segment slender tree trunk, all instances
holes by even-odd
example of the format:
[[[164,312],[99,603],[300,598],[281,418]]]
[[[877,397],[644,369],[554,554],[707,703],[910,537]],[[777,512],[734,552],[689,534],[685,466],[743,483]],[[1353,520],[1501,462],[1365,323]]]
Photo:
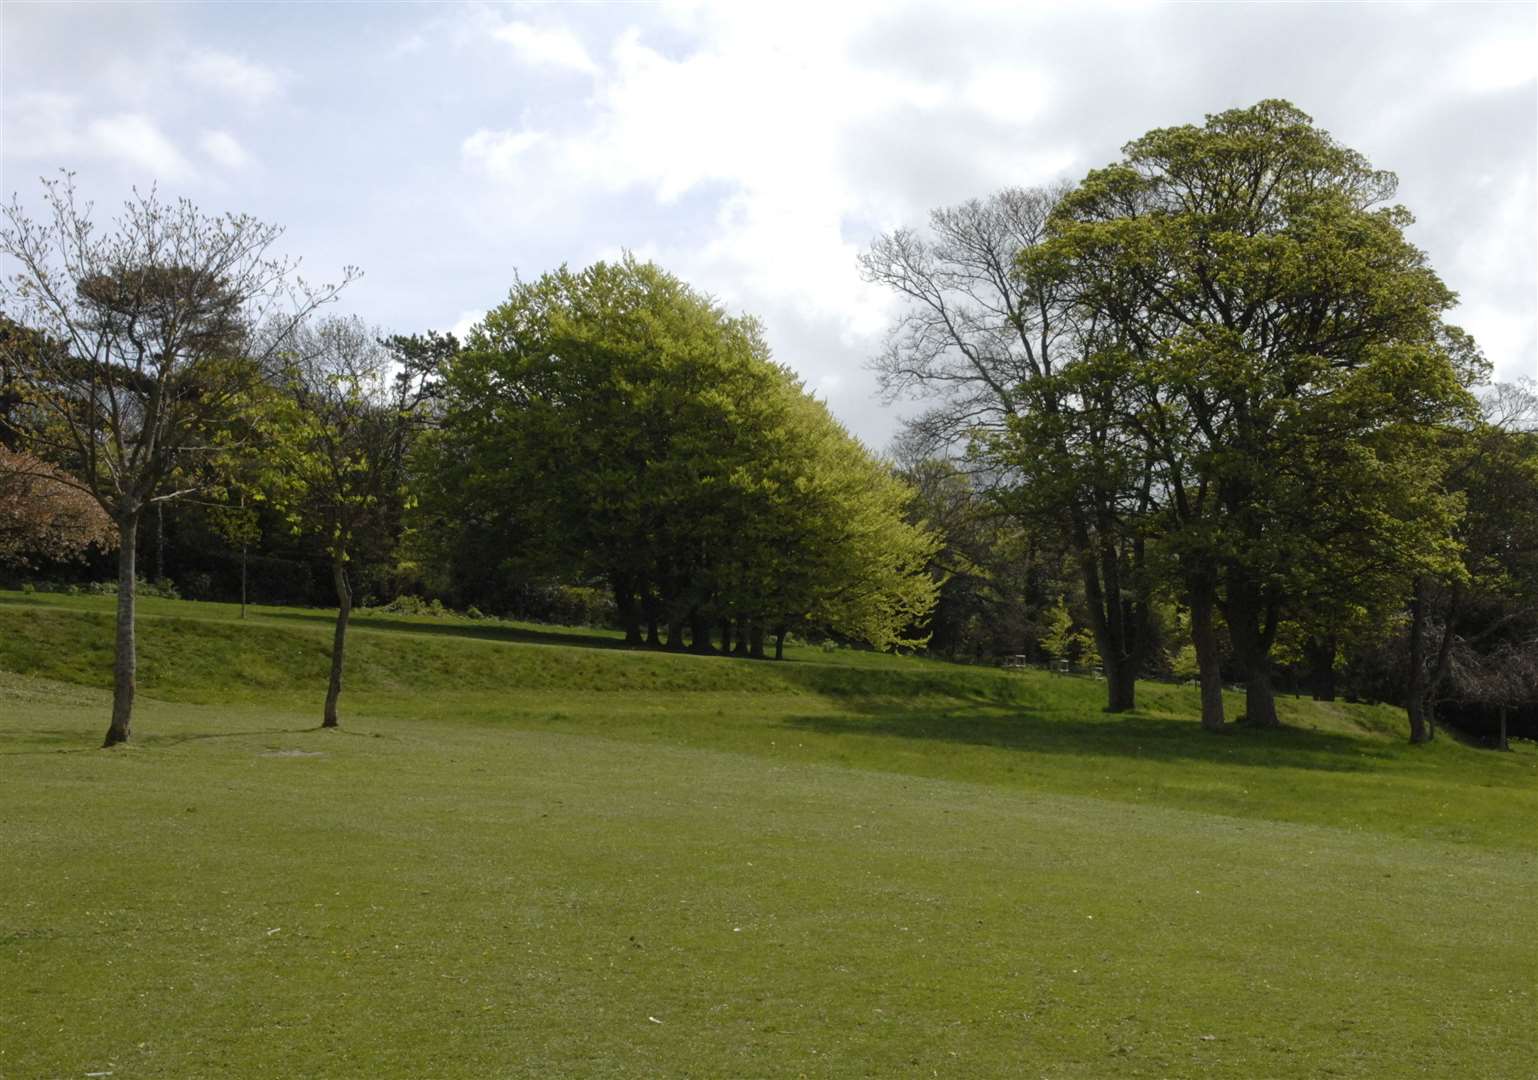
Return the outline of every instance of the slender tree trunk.
[[[727,656],[731,654],[732,638],[732,621],[728,618],[723,617],[719,624],[720,646],[720,655]]]
[[[350,618],[353,600],[352,591],[347,579],[345,562],[340,556],[333,559],[333,577],[339,604],[338,616],[335,625],[329,684],[325,704],[322,728],[334,728],[339,726],[337,705],[342,689],[346,634]]]
[[[783,625],[775,629],[775,651],[774,660],[779,661],[784,660],[784,645],[786,634],[786,629]]]
[[[765,659],[764,645],[765,641],[765,632],[760,618],[753,618],[749,636],[749,654],[752,659]]]
[[[1498,749],[1502,751],[1509,751],[1507,716],[1507,706],[1502,704],[1499,708],[1499,722]]]
[[[157,585],[165,581],[165,558],[164,503],[159,502],[155,504],[156,514],[156,569],[155,580]]]
[[[243,541],[241,552],[241,580],[240,603],[240,617],[243,621],[246,617],[247,595],[247,572],[248,544]]]
[[[120,540],[115,635],[114,689],[111,721],[103,745],[108,747],[127,742],[130,736],[131,719],[136,689],[136,648],[135,625],[136,554],[139,514],[137,510],[121,517],[117,522]]]
[[[1192,642],[1196,652],[1199,670],[1202,727],[1209,731],[1222,731],[1225,723],[1220,653],[1214,619],[1214,600],[1209,587],[1199,585],[1192,588],[1190,598]]]

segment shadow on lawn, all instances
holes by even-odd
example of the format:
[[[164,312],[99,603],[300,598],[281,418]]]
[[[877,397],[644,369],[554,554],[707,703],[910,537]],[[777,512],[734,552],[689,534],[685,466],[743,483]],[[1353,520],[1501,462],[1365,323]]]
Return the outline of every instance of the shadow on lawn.
[[[588,634],[568,629],[552,628],[548,630],[494,625],[478,625],[455,622],[438,624],[369,615],[356,615],[350,624],[353,629],[449,636],[523,644],[544,644],[606,649],[627,649],[623,639]],[[262,614],[262,619],[279,619],[310,623],[329,628],[334,626],[336,618],[335,612],[318,610],[312,614],[308,612],[271,612]]]
[[[872,710],[868,716],[793,716],[783,726],[806,732],[831,735],[871,735],[989,747],[1029,753],[1138,758],[1153,761],[1204,761],[1220,764],[1352,772],[1372,769],[1371,761],[1394,757],[1389,749],[1344,735],[1287,727],[1265,730],[1236,725],[1223,735],[1205,734],[1194,721],[1134,714],[1082,719],[1060,716],[1048,718],[1017,708],[1003,715],[993,706],[986,713],[979,708],[935,711]]]

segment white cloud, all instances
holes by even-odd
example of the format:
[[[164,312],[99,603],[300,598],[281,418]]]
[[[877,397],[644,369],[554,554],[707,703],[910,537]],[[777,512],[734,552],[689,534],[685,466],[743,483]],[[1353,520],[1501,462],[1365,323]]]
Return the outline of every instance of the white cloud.
[[[87,125],[81,141],[83,149],[88,153],[99,155],[148,173],[151,179],[175,182],[189,179],[196,171],[170,139],[162,133],[152,120],[141,114],[115,114],[93,120]]]
[[[483,309],[473,309],[471,310],[463,311],[450,330],[461,342],[465,340],[471,330],[485,318],[487,311]]]
[[[209,131],[204,133],[200,140],[200,146],[206,155],[223,168],[233,171],[244,169],[250,162],[250,155],[233,136],[223,131]]]
[[[194,53],[186,62],[183,70],[188,79],[201,86],[230,96],[252,106],[260,105],[275,97],[283,90],[284,77],[273,69],[231,54],[213,50],[205,50]]]
[[[498,27],[492,32],[495,38],[509,45],[522,61],[533,66],[567,69],[588,74],[596,74],[598,69],[580,40],[567,29],[558,27],[540,27],[522,22],[511,22]]]
[[[464,139],[461,145],[461,156],[465,162],[499,180],[512,180],[518,175],[520,158],[545,139],[545,133],[527,130],[518,132],[481,129]]]
[[[1538,75],[1538,58],[1533,54],[1532,41],[1503,37],[1486,40],[1464,51],[1456,67],[1465,86],[1477,92],[1505,90],[1533,81]]]
[[[106,160],[142,174],[136,180],[184,181],[194,176],[196,170],[175,144],[150,117],[140,113],[114,113],[85,120],[80,101],[72,96],[50,93],[21,94],[5,102],[4,118],[6,155],[45,161],[51,166],[75,167],[87,161]]]

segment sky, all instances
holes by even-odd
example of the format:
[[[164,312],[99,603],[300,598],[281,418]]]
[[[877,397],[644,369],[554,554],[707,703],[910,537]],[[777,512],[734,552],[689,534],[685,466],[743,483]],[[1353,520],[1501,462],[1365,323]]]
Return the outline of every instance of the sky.
[[[70,4],[4,1],[0,19],[0,190],[38,208],[42,178],[68,168],[106,221],[135,186],[283,225],[282,251],[302,258],[306,276],[324,282],[354,264],[365,272],[338,307],[390,332],[465,329],[523,278],[632,251],[765,323],[771,347],[856,435],[880,450],[918,405],[880,401],[869,365],[897,311],[895,298],[861,280],[856,258],[880,232],[924,223],[930,211],[1009,187],[1080,179],[1142,133],[1277,96],[1294,102],[1337,138],[1401,177],[1398,199],[1417,216],[1409,235],[1462,300],[1452,318],[1475,335],[1502,380],[1538,376],[1538,5],[1531,3],[1079,3],[1055,5],[878,2],[581,4]]]

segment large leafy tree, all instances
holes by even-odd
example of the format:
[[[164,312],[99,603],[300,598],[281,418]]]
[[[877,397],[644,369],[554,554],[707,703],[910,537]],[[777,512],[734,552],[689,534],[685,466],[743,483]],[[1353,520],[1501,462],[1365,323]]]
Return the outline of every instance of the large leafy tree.
[[[166,204],[154,192],[129,199],[111,231],[97,232],[90,205],[79,202],[70,176],[44,185],[45,217],[35,221],[16,199],[5,208],[0,251],[16,270],[0,287],[0,308],[48,343],[40,349],[17,334],[0,339],[7,390],[6,423],[25,448],[60,467],[67,481],[94,498],[116,527],[119,542],[113,710],[105,745],[127,741],[136,686],[135,605],[137,534],[145,510],[202,489],[211,450],[304,314],[333,297],[341,285],[310,289],[296,275],[294,262],[272,254],[282,230],[244,215],[207,216],[186,200]]]
[[[26,567],[41,559],[59,560],[77,557],[93,546],[106,552],[117,542],[114,527],[97,502],[54,467],[31,456],[0,447],[0,566]]]
[[[427,511],[440,528],[497,530],[507,553],[525,569],[571,578],[603,577],[612,589],[630,643],[666,644],[707,651],[712,627],[722,626],[721,647],[762,655],[765,636],[809,620],[823,620],[877,644],[890,644],[925,608],[922,568],[924,535],[901,519],[906,490],[874,463],[785,369],[773,363],[754,320],[730,316],[662,269],[628,258],[575,272],[564,269],[516,286],[506,303],[489,313],[447,370],[444,420],[420,459],[438,481],[428,484]]]
[[[1125,146],[1123,161],[1091,173],[1053,212],[1051,240],[1027,255],[1022,270],[1070,290],[1078,316],[1097,325],[1097,348],[1113,357],[1126,389],[1118,426],[1148,452],[1162,535],[1191,619],[1203,674],[1204,722],[1221,726],[1212,613],[1220,610],[1248,682],[1247,714],[1257,724],[1276,724],[1269,655],[1289,606],[1305,605],[1328,584],[1337,593],[1353,551],[1394,552],[1402,571],[1446,560],[1446,514],[1396,515],[1388,511],[1405,491],[1435,486],[1435,456],[1399,453],[1424,428],[1451,420],[1469,405],[1464,387],[1480,367],[1476,350],[1442,318],[1456,299],[1402,232],[1412,219],[1402,207],[1388,205],[1396,180],[1312,125],[1311,119],[1286,101],[1267,102],[1207,117],[1207,123],[1155,130]]]
[[[931,213],[928,230],[901,229],[879,237],[860,260],[865,278],[890,288],[904,303],[875,366],[888,399],[919,398],[929,406],[908,423],[907,442],[925,452],[964,450],[977,484],[1033,532],[1051,532],[1071,555],[1081,581],[1084,604],[1107,676],[1108,711],[1123,711],[1135,705],[1135,681],[1151,646],[1151,580],[1140,522],[1147,509],[1144,456],[1118,439],[1107,425],[1109,382],[1086,395],[1064,377],[1072,363],[1085,356],[1098,330],[1072,306],[1072,284],[1054,275],[1019,272],[1023,261],[1049,238],[1050,219],[1066,188],[1011,189]]]

